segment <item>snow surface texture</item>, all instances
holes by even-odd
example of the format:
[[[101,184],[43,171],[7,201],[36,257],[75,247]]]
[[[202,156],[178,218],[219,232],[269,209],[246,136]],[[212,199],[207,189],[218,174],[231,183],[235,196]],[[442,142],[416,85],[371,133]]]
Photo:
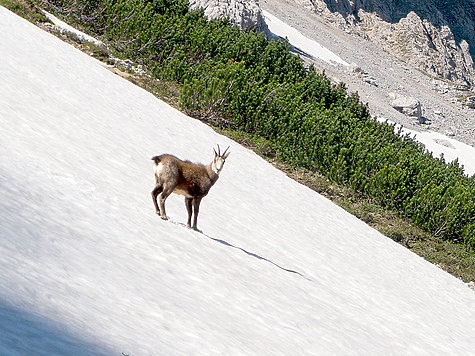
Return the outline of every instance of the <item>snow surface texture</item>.
[[[458,280],[385,237],[318,194],[293,181],[248,150],[218,134],[205,125],[186,116],[104,68],[102,64],[0,7],[0,196],[0,355],[233,355],[418,354],[461,355],[475,354],[475,293]],[[202,203],[199,224],[204,234],[185,229],[186,212],[182,198],[172,194],[166,203],[172,222],[164,222],[155,215],[150,195],[153,185],[151,156],[165,152],[203,162],[211,161],[213,144],[231,145],[231,154],[218,181]]]

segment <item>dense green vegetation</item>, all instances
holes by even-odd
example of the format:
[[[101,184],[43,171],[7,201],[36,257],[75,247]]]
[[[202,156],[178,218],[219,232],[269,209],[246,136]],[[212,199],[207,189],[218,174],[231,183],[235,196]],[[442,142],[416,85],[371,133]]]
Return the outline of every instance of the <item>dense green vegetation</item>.
[[[269,41],[253,31],[240,31],[224,20],[207,21],[201,11],[189,11],[185,0],[100,0],[50,1],[59,10],[65,11],[84,26],[114,45],[116,50],[126,56],[146,65],[157,79],[177,81],[181,86],[180,104],[188,112],[232,129],[252,133],[267,140],[281,159],[295,166],[321,172],[334,181],[343,183],[368,196],[443,239],[465,243],[471,250],[475,249],[475,177],[467,178],[457,162],[448,164],[444,160],[431,157],[421,146],[407,137],[400,137],[391,125],[378,123],[371,118],[367,107],[360,102],[357,94],[348,94],[344,85],[333,85],[325,75],[317,73],[313,68],[305,69],[300,59],[289,53],[289,45],[282,41]]]

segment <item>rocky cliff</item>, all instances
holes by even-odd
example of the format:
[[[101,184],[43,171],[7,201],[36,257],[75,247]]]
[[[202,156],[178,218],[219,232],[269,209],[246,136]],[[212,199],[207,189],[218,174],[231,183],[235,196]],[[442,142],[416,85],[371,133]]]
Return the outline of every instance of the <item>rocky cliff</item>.
[[[432,75],[444,78],[458,84],[475,85],[475,68],[473,60],[475,56],[475,0],[322,0],[294,0],[316,12],[338,22],[347,31],[353,31],[373,41],[400,59]]]
[[[189,5],[190,9],[194,9],[203,8],[205,14],[209,19],[222,18],[228,18],[230,22],[242,29],[249,29],[256,28],[259,32],[263,32],[267,35],[269,35],[268,29],[263,18],[261,9],[258,0],[189,0]]]

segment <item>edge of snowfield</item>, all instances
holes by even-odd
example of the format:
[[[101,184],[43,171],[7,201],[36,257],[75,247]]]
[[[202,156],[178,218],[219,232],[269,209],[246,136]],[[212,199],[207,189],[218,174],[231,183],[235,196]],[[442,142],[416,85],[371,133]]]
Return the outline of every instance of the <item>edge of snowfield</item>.
[[[292,355],[315,354],[474,354],[475,295],[465,284],[387,238],[310,189],[295,182],[251,152],[160,101],[152,95],[110,72],[100,63],[22,19],[0,6],[0,164],[0,355],[96,355],[283,354]],[[220,179],[203,201],[199,222],[203,235],[182,227],[186,214],[182,199],[172,195],[167,202],[168,213],[174,223],[161,221],[154,213],[149,191],[154,187],[150,157],[166,151],[194,161],[209,162],[214,144],[231,145],[231,154]]]

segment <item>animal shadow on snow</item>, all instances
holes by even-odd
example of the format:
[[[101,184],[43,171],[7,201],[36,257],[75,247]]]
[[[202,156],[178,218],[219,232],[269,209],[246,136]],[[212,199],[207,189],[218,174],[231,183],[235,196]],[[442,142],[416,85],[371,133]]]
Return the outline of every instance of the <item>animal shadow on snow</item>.
[[[192,231],[198,233],[211,240],[219,243],[226,246],[239,250],[243,252],[249,256],[253,257],[259,260],[265,261],[286,272],[298,275],[306,279],[307,280],[312,281],[308,277],[297,271],[290,269],[285,268],[274,262],[264,257],[252,252],[248,251],[245,249],[238,246],[233,245],[227,241],[210,236],[204,233],[200,230]],[[171,221],[176,225],[179,225],[189,229],[185,224]]]

